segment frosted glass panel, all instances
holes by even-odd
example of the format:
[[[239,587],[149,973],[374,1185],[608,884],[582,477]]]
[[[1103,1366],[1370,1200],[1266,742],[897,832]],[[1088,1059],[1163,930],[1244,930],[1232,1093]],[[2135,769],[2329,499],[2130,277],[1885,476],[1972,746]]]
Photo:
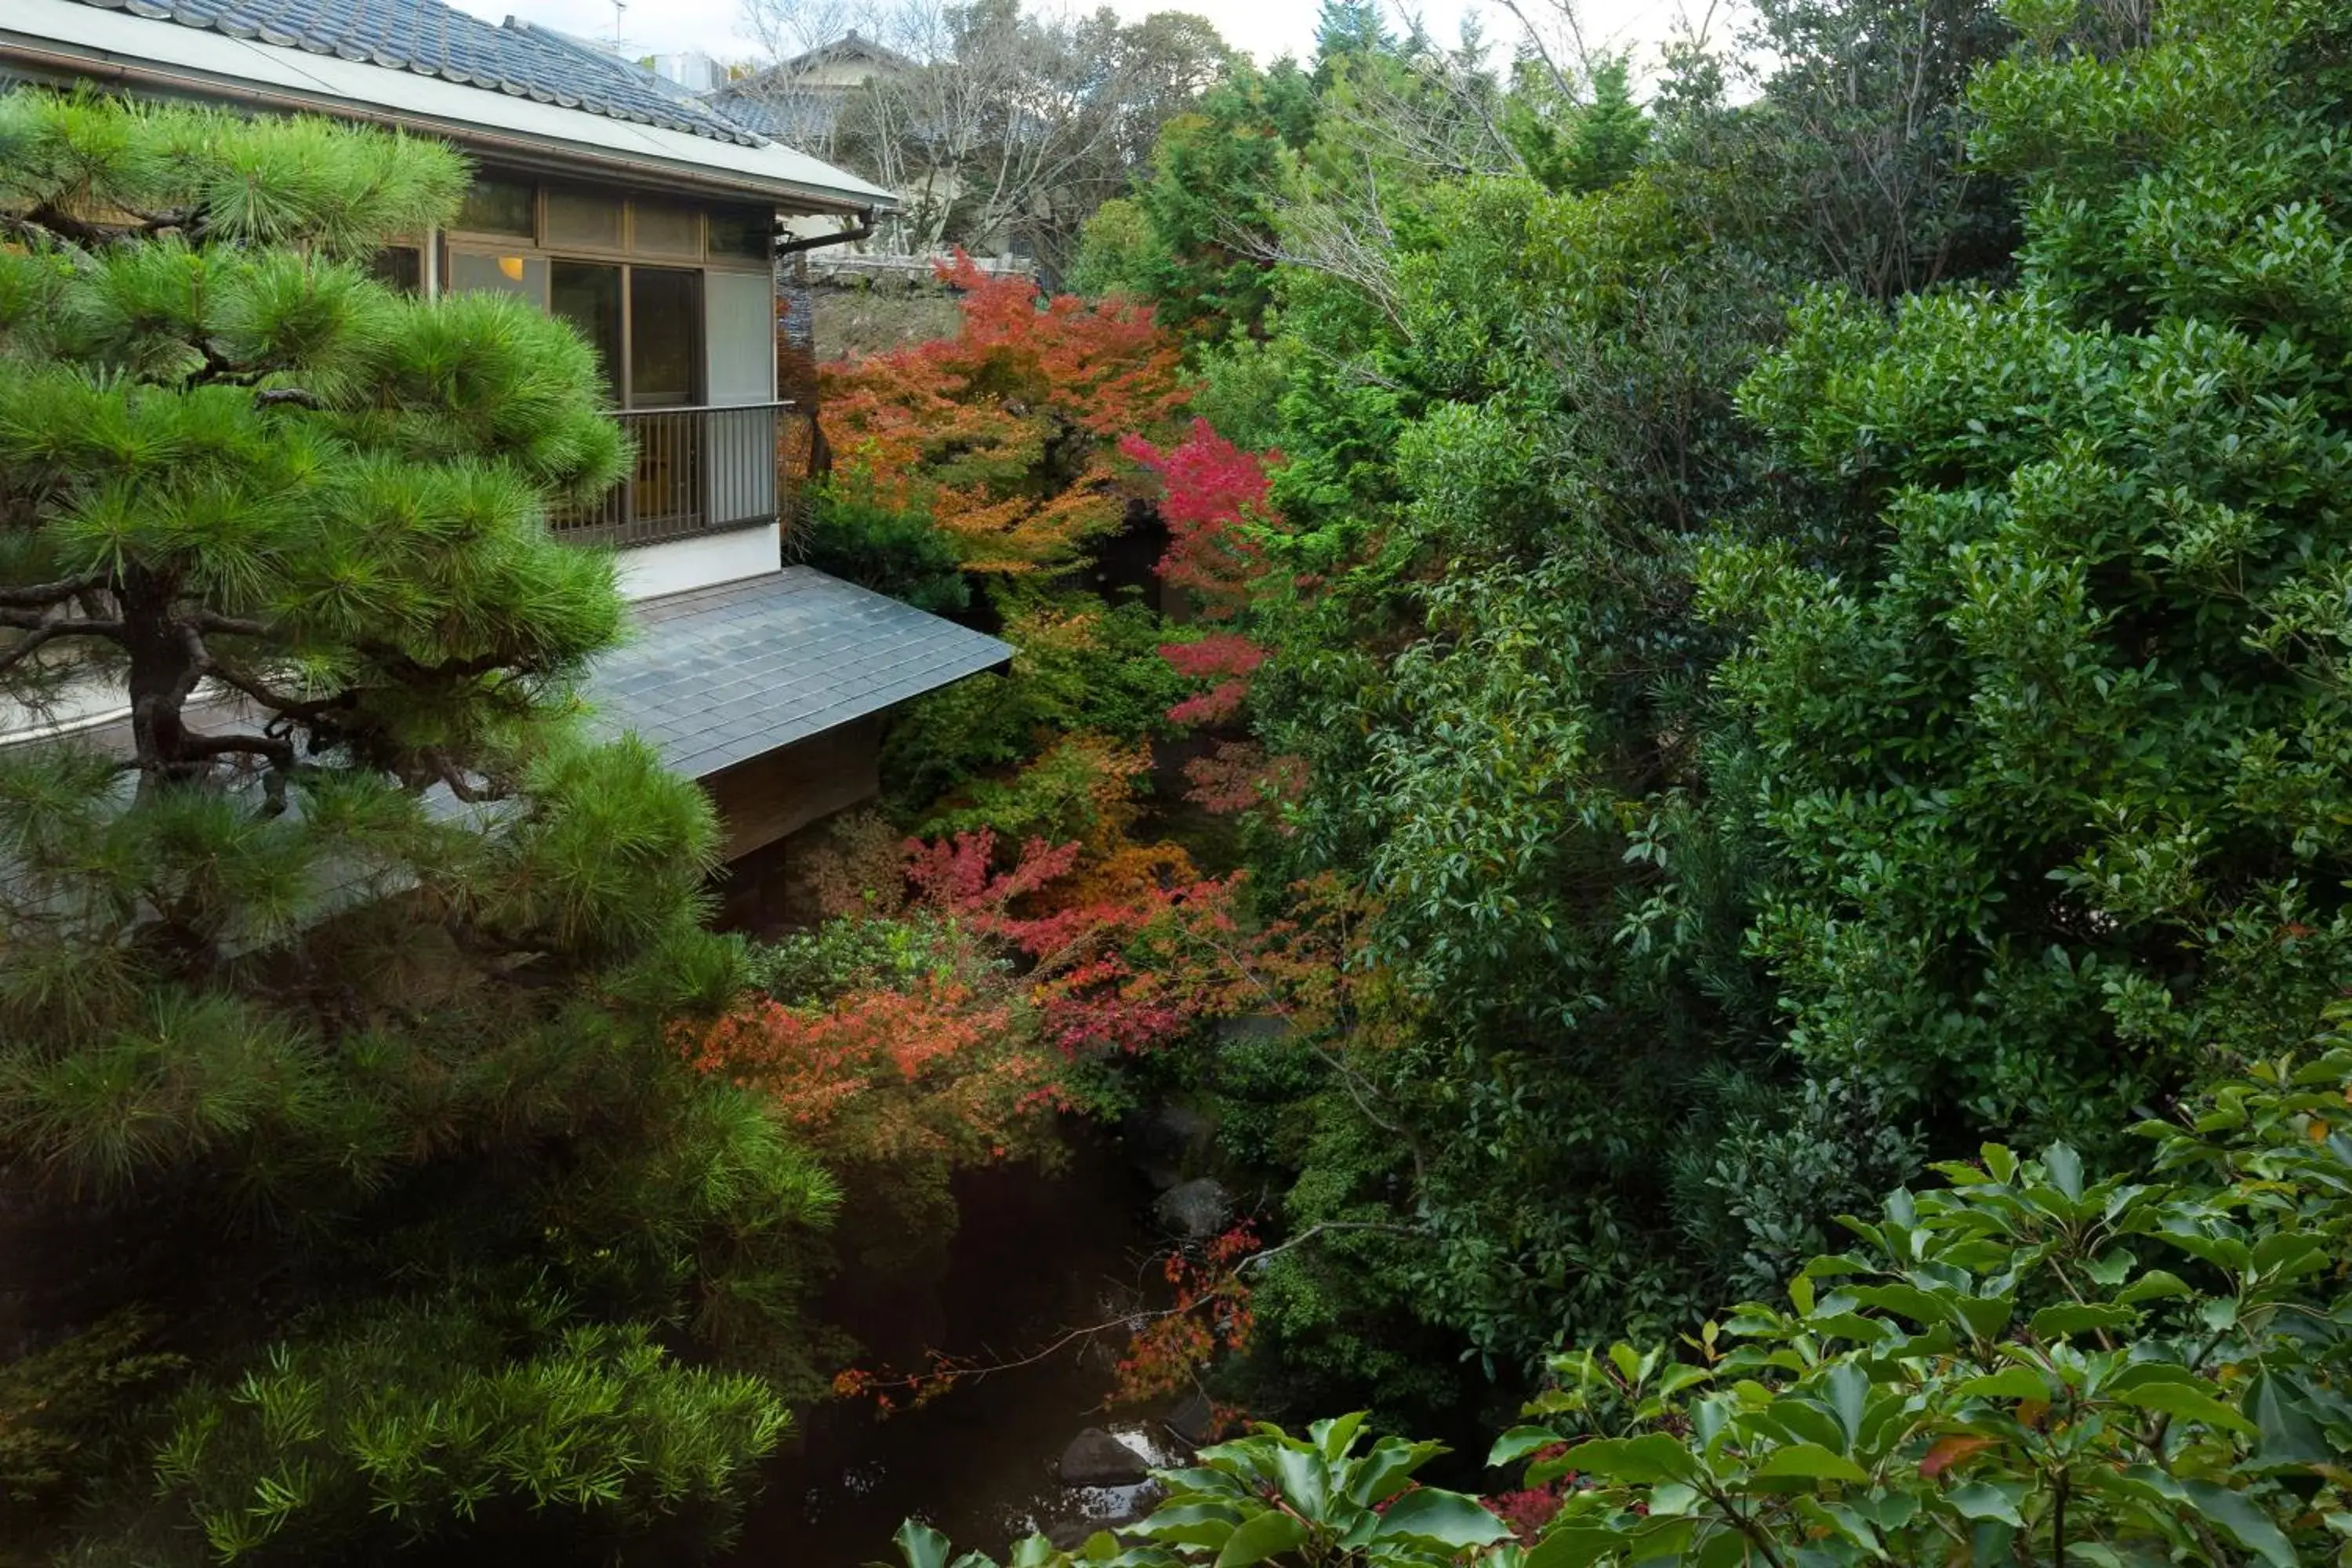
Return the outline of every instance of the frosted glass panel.
[[[463,231],[504,234],[530,239],[535,233],[534,210],[535,187],[529,183],[491,177],[477,179],[467,192],[453,226]]]
[[[773,211],[768,208],[728,208],[713,210],[709,216],[710,253],[712,257],[762,261],[769,260],[775,225]]]
[[[622,205],[617,199],[555,186],[546,194],[546,244],[552,247],[573,246],[618,250],[622,242]]]
[[[766,402],[772,398],[774,361],[773,289],[768,274],[711,272],[704,275],[709,354],[707,374],[708,402],[717,405]]]
[[[634,248],[642,253],[683,257],[698,257],[701,253],[700,214],[694,209],[640,200],[634,204]]]

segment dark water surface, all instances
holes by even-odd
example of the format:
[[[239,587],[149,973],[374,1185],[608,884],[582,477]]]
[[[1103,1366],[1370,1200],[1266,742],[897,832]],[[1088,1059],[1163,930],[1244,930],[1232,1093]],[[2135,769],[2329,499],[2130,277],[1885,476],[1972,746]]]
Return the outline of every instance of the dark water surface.
[[[918,1516],[948,1533],[958,1548],[1000,1556],[1011,1542],[1035,1530],[1118,1512],[1133,1500],[1113,1489],[1073,1490],[1056,1481],[1053,1462],[1085,1426],[1104,1426],[1132,1446],[1150,1444],[1157,1409],[1102,1408],[1128,1337],[1114,1331],[1040,1361],[961,1384],[923,1407],[877,1419],[871,1401],[836,1401],[806,1415],[798,1440],[765,1468],[763,1492],[751,1505],[730,1568],[845,1568],[895,1558],[889,1538],[904,1517]],[[1115,1321],[1158,1299],[1160,1241],[1147,1216],[1151,1194],[1105,1134],[1081,1127],[1069,1133],[1070,1159],[1057,1170],[1013,1165],[970,1173],[955,1184],[960,1222],[942,1272],[935,1279],[847,1306],[845,1328],[904,1367],[933,1343],[958,1356],[1003,1363],[1028,1357],[1073,1328]]]

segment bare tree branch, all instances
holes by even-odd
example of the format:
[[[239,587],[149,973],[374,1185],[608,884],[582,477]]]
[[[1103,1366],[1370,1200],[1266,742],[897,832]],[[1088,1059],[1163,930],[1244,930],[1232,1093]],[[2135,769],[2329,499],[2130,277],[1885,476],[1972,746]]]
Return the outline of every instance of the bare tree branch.
[[[0,673],[4,673],[26,658],[59,634],[58,626],[53,623],[32,631],[0,655]]]
[[[13,587],[0,586],[0,605],[25,606],[55,605],[100,586],[108,580],[104,573],[92,573],[78,577]]]
[[[53,637],[90,637],[120,641],[126,636],[125,623],[119,619],[85,618],[59,619],[41,612],[15,609],[0,610],[0,626],[35,632],[47,632]]]
[[[768,70],[730,90],[765,101],[814,149],[901,193],[901,210],[884,224],[880,243],[906,254],[936,254],[951,243],[983,251],[1024,237],[1055,264],[1073,258],[1079,223],[1149,162],[1160,126],[1208,87],[1230,55],[1213,31],[1196,19],[1168,13],[1126,26],[1107,12],[1072,18],[1025,15],[1010,0],[743,0],[748,29],[782,58]]]

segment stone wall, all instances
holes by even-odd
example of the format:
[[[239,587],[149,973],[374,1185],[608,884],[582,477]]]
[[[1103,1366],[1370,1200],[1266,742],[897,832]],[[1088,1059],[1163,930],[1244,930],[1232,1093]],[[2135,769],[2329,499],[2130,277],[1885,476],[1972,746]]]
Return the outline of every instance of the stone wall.
[[[940,282],[933,258],[876,255],[822,249],[793,258],[788,264],[795,283],[807,293],[812,317],[811,352],[818,362],[881,352],[953,334],[958,324],[955,291]],[[975,258],[982,270],[995,276],[1029,275],[1030,263],[1010,258]]]

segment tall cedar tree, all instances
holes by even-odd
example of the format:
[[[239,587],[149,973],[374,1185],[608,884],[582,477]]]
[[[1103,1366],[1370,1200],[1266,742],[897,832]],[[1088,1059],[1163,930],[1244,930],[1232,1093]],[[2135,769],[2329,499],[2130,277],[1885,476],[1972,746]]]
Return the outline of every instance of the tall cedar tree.
[[[372,1563],[456,1531],[538,1562],[656,1534],[663,1562],[690,1557],[748,1465],[778,1439],[804,1237],[833,1195],[761,1101],[691,1071],[667,1045],[667,1019],[723,1004],[737,984],[733,949],[697,929],[714,834],[706,805],[635,741],[597,745],[580,731],[573,682],[623,627],[612,559],[555,542],[545,509],[614,482],[627,462],[588,347],[568,328],[507,299],[407,300],[372,281],[361,259],[451,216],[468,172],[443,147],[331,126],[26,91],[0,97],[0,626],[8,726],[127,709],[128,721],[0,748],[0,1167],[12,1288],[1,1318],[0,1461],[11,1540],[31,1540],[80,1498],[81,1562]],[[665,1342],[690,1331],[735,1359],[682,1366]]]

